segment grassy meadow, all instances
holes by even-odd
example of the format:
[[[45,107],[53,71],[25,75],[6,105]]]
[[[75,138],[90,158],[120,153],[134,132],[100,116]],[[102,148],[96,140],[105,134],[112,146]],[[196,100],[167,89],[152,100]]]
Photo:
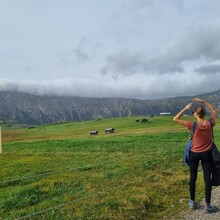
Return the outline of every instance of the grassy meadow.
[[[113,220],[130,219],[178,219],[181,210],[188,208],[188,168],[183,161],[183,155],[189,132],[183,127],[173,122],[170,116],[148,118],[148,123],[141,123],[142,117],[130,117],[79,122],[60,123],[12,130],[2,129],[3,152],[0,156],[0,219],[8,220],[15,219],[46,219],[50,220],[97,219]],[[204,186],[200,169],[197,185],[197,199],[201,200],[204,196]],[[104,134],[104,128],[115,127],[115,134]],[[215,126],[215,138],[217,145],[219,139],[218,126]],[[88,133],[92,130],[98,130],[99,134],[95,136]],[[191,120],[191,116],[185,118]],[[134,121],[140,118],[140,122]]]

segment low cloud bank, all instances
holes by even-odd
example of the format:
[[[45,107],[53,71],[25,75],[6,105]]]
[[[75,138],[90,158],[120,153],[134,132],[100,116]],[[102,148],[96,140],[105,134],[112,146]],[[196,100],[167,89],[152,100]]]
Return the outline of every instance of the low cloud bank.
[[[197,95],[219,90],[219,83],[220,77],[217,73],[213,77],[212,82],[210,82],[210,76],[195,73],[186,75],[176,73],[171,76],[167,75],[155,76],[150,77],[143,74],[138,76],[129,76],[115,80],[110,77],[104,80],[94,79],[73,79],[71,78],[59,79],[51,81],[18,81],[0,80],[0,91],[9,91],[24,92],[39,95],[53,95],[66,96],[95,97],[99,98],[106,97],[122,97],[127,98],[148,99],[163,98],[192,95]]]

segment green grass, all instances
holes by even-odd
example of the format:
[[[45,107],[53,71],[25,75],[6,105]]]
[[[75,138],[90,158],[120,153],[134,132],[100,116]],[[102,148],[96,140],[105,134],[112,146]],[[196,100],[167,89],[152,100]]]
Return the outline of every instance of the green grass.
[[[188,197],[188,170],[183,161],[183,154],[189,133],[173,122],[171,117],[155,117],[150,119],[148,123],[135,122],[134,118],[109,119],[98,121],[77,122],[40,126],[30,129],[21,129],[13,131],[3,130],[3,153],[0,157],[1,162],[0,179],[0,219],[25,219],[47,219],[51,220],[70,219],[165,219],[177,218],[179,212],[187,207]],[[200,169],[197,185],[197,200],[204,198],[202,174]],[[109,135],[103,134],[106,127],[115,127],[116,133]],[[89,136],[89,130],[101,130],[98,136]],[[216,142],[219,136],[216,131]]]
[[[27,128],[16,130],[3,130],[3,141],[5,142],[31,140],[29,141],[36,140],[61,139],[83,138],[87,138],[90,136],[89,133],[92,130],[98,130],[99,132],[98,137],[106,137],[104,130],[107,128],[111,127],[115,128],[115,135],[133,134],[136,133],[136,134],[150,132],[154,132],[159,129],[164,131],[178,128],[178,129],[182,128],[172,121],[172,117],[163,117],[163,120],[161,122],[161,117],[148,118],[149,122],[145,123],[139,122],[135,122],[136,119],[142,120],[145,117],[126,117],[114,119],[106,119],[89,121],[81,122],[69,122],[38,126],[31,128]]]

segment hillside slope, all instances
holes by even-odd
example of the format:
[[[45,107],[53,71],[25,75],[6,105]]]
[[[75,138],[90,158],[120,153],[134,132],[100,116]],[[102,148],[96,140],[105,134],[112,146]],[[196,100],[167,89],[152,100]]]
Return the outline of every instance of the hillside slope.
[[[162,112],[169,112],[174,114],[181,109],[184,105],[192,100],[192,97],[180,97],[164,99],[150,100],[144,100],[120,98],[86,98],[66,96],[65,97],[57,96],[46,96],[34,95],[26,93],[10,92],[0,92],[0,98],[1,102],[0,111],[0,118],[4,120],[17,122],[23,124],[35,125],[42,124],[51,123],[59,121],[75,121],[88,120],[102,118],[147,115],[158,115]],[[207,100],[208,100],[218,107],[220,100],[220,90],[209,94],[200,95],[198,96]]]

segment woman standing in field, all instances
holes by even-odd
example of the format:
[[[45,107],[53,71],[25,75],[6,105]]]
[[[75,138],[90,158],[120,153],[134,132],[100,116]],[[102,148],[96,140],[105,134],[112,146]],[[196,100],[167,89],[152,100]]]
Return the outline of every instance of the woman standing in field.
[[[190,181],[189,185],[190,197],[189,205],[191,209],[197,209],[197,204],[195,201],[196,182],[198,170],[199,162],[200,160],[202,165],[203,170],[203,174],[205,185],[205,199],[206,203],[205,212],[210,213],[215,211],[214,207],[211,204],[211,194],[212,186],[211,175],[213,163],[212,154],[212,125],[215,126],[215,120],[217,113],[217,109],[205,100],[198,98],[194,98],[192,102],[198,102],[203,104],[211,110],[211,115],[208,121],[205,119],[206,111],[205,107],[201,105],[197,106],[193,112],[194,117],[197,121],[197,127],[194,133],[192,143],[190,154],[189,162],[190,172]],[[193,127],[194,123],[193,121],[188,121],[180,119],[183,114],[192,107],[192,103],[188,103],[173,119],[173,120],[182,125],[186,127],[191,131]]]

